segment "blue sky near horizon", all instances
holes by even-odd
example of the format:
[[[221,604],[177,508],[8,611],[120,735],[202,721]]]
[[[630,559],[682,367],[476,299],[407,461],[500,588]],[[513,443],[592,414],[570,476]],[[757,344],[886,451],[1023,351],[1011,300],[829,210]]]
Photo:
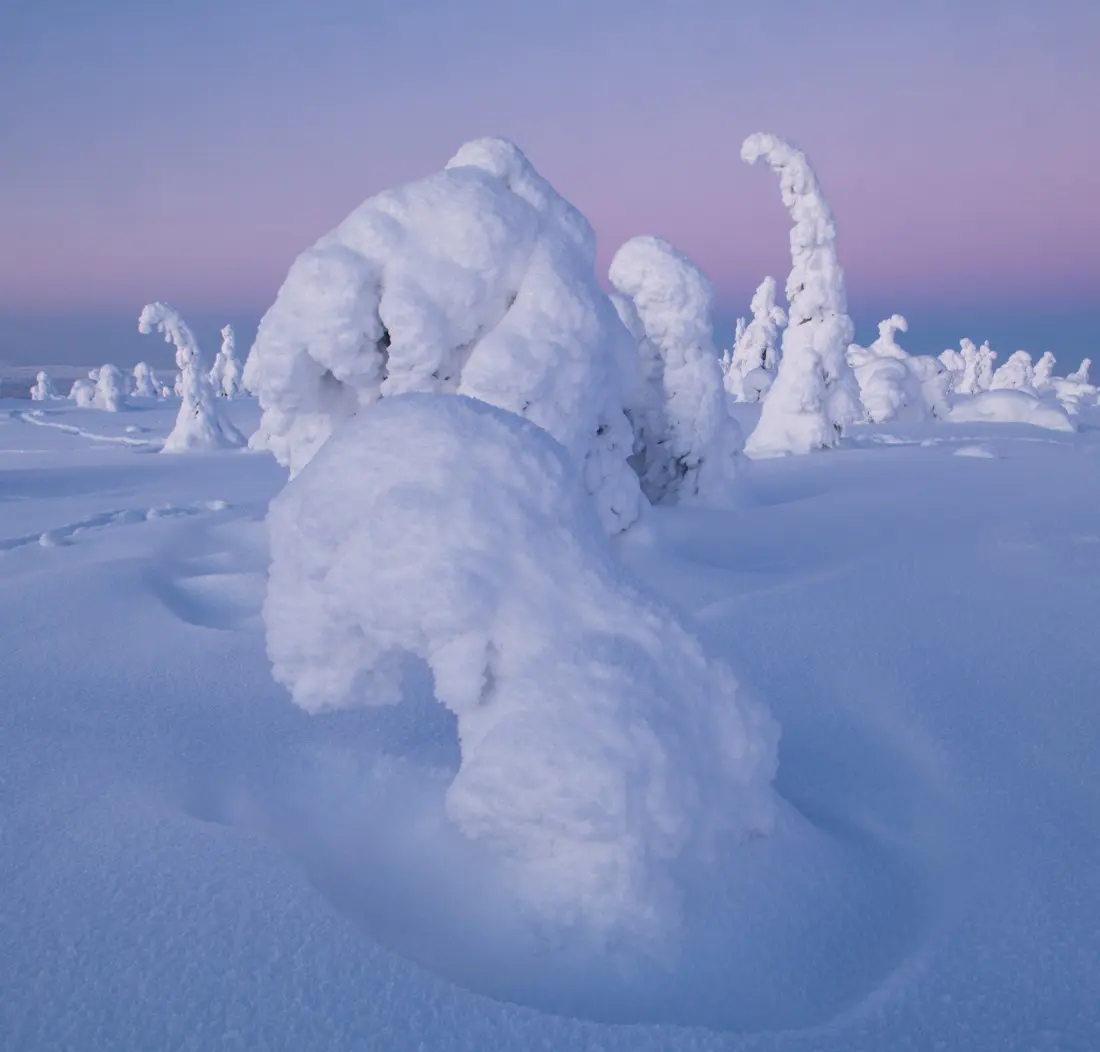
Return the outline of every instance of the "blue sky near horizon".
[[[897,311],[910,316],[912,350],[936,350],[966,334],[1007,350],[1051,348],[1067,363],[1100,348],[1100,196],[1088,190],[1100,167],[1095,105],[1100,96],[1100,4],[977,0],[889,6],[867,0],[744,4],[697,0],[563,0],[537,6],[517,0],[368,0],[137,4],[132,0],[46,0],[5,8],[0,26],[0,361],[100,360],[117,345],[119,361],[155,352],[135,334],[137,312],[148,299],[168,299],[193,318],[225,317],[248,331],[272,299],[293,257],[371,193],[438,169],[464,139],[502,133],[518,141],[541,171],[592,220],[599,236],[601,265],[633,233],[662,233],[698,262],[718,286],[721,330],[740,312],[763,274],[786,275],[788,226],[772,174],[741,164],[738,145],[748,132],[769,129],[806,148],[834,207],[853,316],[868,339],[875,318]]]

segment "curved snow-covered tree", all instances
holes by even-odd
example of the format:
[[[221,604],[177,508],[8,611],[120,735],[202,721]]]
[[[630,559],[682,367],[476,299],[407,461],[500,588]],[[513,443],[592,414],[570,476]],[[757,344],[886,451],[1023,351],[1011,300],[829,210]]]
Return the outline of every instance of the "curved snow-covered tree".
[[[740,689],[728,667],[713,659],[667,607],[632,580],[614,552],[569,452],[540,427],[478,400],[443,393],[393,396],[342,424],[272,502],[268,519],[272,559],[263,613],[274,676],[306,711],[398,704],[409,660],[429,666],[437,699],[457,717],[460,763],[444,800],[450,820],[503,867],[528,913],[550,928],[560,925],[599,943],[650,945],[675,937],[679,898],[672,869],[678,858],[704,856],[716,837],[742,838],[772,827],[778,729],[766,709]]]
[[[48,373],[44,371],[38,371],[35,382],[30,391],[30,396],[33,401],[47,401],[56,399],[58,396],[51,379]]]
[[[139,362],[134,368],[132,374],[132,393],[133,397],[156,399],[163,397],[164,390],[158,381],[152,368],[146,362]]]
[[[242,366],[236,355],[235,333],[232,325],[227,324],[221,330],[222,343],[209,374],[210,381],[216,393],[225,398],[233,399],[240,394],[242,383]]]
[[[1011,389],[1019,389],[1030,390],[1034,388],[1034,370],[1030,354],[1023,350],[1017,350],[999,367],[993,373],[990,384],[990,390]]]
[[[986,391],[990,389],[995,368],[995,362],[998,356],[990,347],[988,341],[984,341],[979,349],[976,370],[976,385],[978,391]]]
[[[78,407],[85,408],[92,407],[94,403],[97,384],[90,379],[80,378],[73,382],[68,396]]]
[[[208,379],[197,340],[178,312],[167,303],[157,302],[144,306],[137,326],[144,335],[158,329],[175,347],[182,402],[174,428],[167,437],[161,451],[167,453],[204,449],[235,448],[245,445],[246,440],[219,407],[216,395]]]
[[[595,277],[595,237],[587,221],[544,180],[515,145],[502,139],[482,139],[464,145],[441,172],[370,198],[295,261],[276,299],[264,317],[245,367],[244,385],[258,395],[264,416],[252,444],[268,450],[297,474],[342,421],[382,399],[410,391],[465,393],[516,413],[545,428],[570,451],[610,532],[626,529],[640,514],[642,492],[629,462],[634,438],[624,407],[636,388],[637,356],[629,335]]]
[[[105,364],[97,370],[97,377],[95,385],[94,405],[104,411],[117,412],[126,407],[126,385],[123,375],[119,369],[112,364]]]
[[[1035,364],[1032,379],[1032,385],[1038,391],[1049,388],[1053,377],[1053,370],[1057,360],[1051,351],[1046,351]]]
[[[718,353],[714,345],[711,316],[714,288],[699,268],[663,238],[642,235],[629,240],[614,254],[608,277],[622,299],[617,304],[620,315],[637,338],[645,384],[638,387],[641,404],[630,407],[639,441],[634,446],[644,494],[655,503],[669,501],[722,505],[731,501],[744,441],[738,424],[729,411]]]
[[[773,277],[768,276],[759,285],[751,301],[752,320],[746,325],[743,319],[738,319],[737,330],[733,348],[724,369],[726,390],[738,401],[758,402],[764,398],[773,383],[779,360],[777,344],[779,330],[787,321],[786,312],[775,303],[776,283]]]
[[[862,417],[858,385],[845,356],[855,331],[848,315],[844,277],[837,258],[834,220],[806,154],[773,135],[753,134],[742,145],[742,158],[750,164],[763,158],[779,176],[782,199],[794,222],[790,236],[792,268],[787,280],[788,322],[782,338],[782,353],[774,383],[764,401],[759,422],[746,444],[746,451],[755,457],[805,452],[835,446],[846,427]]]

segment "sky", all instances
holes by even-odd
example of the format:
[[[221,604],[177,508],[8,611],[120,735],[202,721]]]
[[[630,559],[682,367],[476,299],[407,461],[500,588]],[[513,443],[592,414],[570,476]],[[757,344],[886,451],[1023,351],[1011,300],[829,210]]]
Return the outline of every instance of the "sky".
[[[169,352],[136,335],[136,317],[145,301],[164,298],[180,309],[210,346],[222,321],[235,321],[246,344],[294,258],[372,193],[438,171],[463,141],[488,134],[513,138],[548,179],[589,217],[598,234],[602,272],[619,244],[635,234],[661,234],[696,261],[716,284],[719,335],[724,337],[763,276],[788,273],[788,224],[772,172],[739,161],[740,142],[755,130],[779,133],[807,151],[833,208],[858,338],[870,340],[875,320],[899,311],[910,319],[909,349],[936,353],[966,335],[1003,349],[1053,350],[1068,365],[1100,349],[1100,3],[931,0],[919,3],[698,0],[224,0],[39,0],[2,6],[0,17],[0,361],[29,363],[169,358]]]

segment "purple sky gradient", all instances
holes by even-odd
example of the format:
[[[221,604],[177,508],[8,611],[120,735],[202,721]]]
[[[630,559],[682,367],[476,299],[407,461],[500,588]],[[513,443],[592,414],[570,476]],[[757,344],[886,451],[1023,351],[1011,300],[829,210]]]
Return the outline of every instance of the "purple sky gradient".
[[[1052,349],[1100,337],[1100,133],[1096,115],[1100,94],[1100,4],[1064,0],[1050,5],[979,0],[898,5],[878,3],[561,0],[536,6],[526,0],[386,0],[140,4],[127,0],[44,0],[0,14],[0,358],[17,356],[18,328],[80,313],[135,318],[144,301],[161,297],[196,313],[256,316],[270,303],[293,258],[368,195],[440,168],[462,141],[487,133],[510,136],[596,226],[604,267],[619,243],[637,233],[661,233],[696,260],[718,285],[721,314],[742,313],[759,278],[787,275],[787,224],[773,174],[739,162],[740,141],[757,129],[785,135],[810,153],[835,212],[853,312],[859,318],[907,312],[916,332],[920,317],[993,329],[1001,317],[1050,318]]]

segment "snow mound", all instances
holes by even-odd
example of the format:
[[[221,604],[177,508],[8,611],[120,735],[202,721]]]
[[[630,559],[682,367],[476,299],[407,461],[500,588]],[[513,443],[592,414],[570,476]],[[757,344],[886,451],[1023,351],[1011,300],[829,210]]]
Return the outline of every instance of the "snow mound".
[[[600,945],[662,947],[677,934],[680,904],[671,868],[679,857],[706,852],[718,836],[739,839],[771,829],[778,729],[765,708],[744,694],[727,666],[712,660],[670,611],[631,580],[617,560],[565,449],[530,422],[475,400],[453,396],[410,395],[388,399],[342,425],[270,506],[272,561],[264,614],[273,673],[306,711],[396,704],[412,657],[430,666],[438,700],[456,716],[462,761],[445,799],[451,821],[503,865],[520,900],[538,923]]]
[[[662,238],[641,235],[626,242],[613,257],[609,272],[610,282],[622,296],[615,301],[619,313],[638,340],[645,382],[640,388],[641,405],[632,412],[640,439],[639,460],[643,491],[653,503],[675,501],[716,506],[728,505],[733,498],[744,441],[739,425],[729,412],[719,356],[714,344],[711,315],[714,287],[694,263]]]
[[[252,445],[268,449],[294,473],[299,472],[342,421],[383,398],[407,392],[463,393],[512,411],[543,427],[570,451],[610,533],[627,528],[640,513],[641,492],[629,463],[634,438],[623,408],[636,383],[637,359],[628,334],[595,277],[595,239],[588,222],[541,177],[517,147],[501,139],[484,139],[464,145],[442,172],[372,197],[297,259],[261,324],[245,368],[245,385],[259,396],[264,416]]]
[[[1054,402],[1020,390],[1001,389],[983,392],[969,397],[958,397],[951,410],[950,421],[963,423],[978,422],[1022,423],[1050,430],[1072,432],[1076,429],[1070,417]]]

